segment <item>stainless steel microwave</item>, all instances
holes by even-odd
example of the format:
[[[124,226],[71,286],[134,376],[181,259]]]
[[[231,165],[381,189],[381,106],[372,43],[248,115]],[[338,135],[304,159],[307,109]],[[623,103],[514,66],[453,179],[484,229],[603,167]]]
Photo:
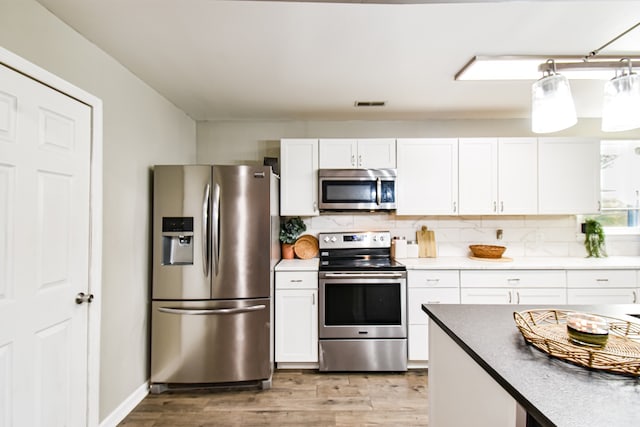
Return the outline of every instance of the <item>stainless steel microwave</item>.
[[[319,169],[319,209],[324,211],[331,210],[341,211],[358,210],[396,210],[396,181],[397,173],[395,169]]]

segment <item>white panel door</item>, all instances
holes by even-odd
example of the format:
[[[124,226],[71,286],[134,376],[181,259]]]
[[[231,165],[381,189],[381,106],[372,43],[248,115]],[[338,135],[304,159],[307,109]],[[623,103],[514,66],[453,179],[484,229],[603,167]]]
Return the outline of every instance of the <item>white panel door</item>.
[[[357,139],[320,139],[319,144],[319,167],[322,169],[348,169],[358,167],[357,152]]]
[[[389,168],[391,169],[396,168],[396,140],[391,138],[379,138],[375,139],[362,139],[358,141],[357,168],[377,168],[382,169]]]
[[[319,215],[318,204],[318,139],[282,139],[280,149],[281,171],[280,194],[280,215],[285,216],[315,216]]]
[[[79,292],[88,292],[91,107],[0,65],[0,326],[0,426],[83,426],[87,424],[87,348],[88,304],[76,304],[75,299]]]
[[[276,290],[275,311],[275,362],[318,362],[318,319],[317,290],[303,289]]]
[[[539,214],[582,214],[597,213],[600,208],[599,204],[600,194],[600,145],[598,140],[574,138],[539,138],[538,143],[538,176]]]
[[[454,138],[418,139],[397,139],[397,215],[457,215],[458,189],[458,140]]]
[[[538,208],[538,185],[537,138],[498,138],[498,182],[499,200],[498,213],[512,215],[537,214]]]
[[[497,138],[460,138],[459,143],[459,214],[466,215],[498,214],[498,145]]]

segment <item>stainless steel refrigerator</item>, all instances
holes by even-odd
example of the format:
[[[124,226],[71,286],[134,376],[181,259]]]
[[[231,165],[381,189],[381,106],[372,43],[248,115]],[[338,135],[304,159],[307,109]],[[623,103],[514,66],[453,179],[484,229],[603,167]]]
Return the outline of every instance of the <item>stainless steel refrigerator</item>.
[[[182,165],[159,165],[154,167],[153,219],[153,256],[151,316],[151,392],[158,393],[172,387],[197,384],[258,383],[264,388],[270,387],[273,364],[272,335],[272,321],[273,269],[280,257],[278,238],[279,223],[277,179],[269,167]]]

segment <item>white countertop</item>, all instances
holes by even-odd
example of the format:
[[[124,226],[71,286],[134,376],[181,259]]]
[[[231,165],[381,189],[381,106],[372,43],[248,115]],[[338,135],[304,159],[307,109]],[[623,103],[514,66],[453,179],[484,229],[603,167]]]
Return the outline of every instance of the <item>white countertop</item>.
[[[319,258],[305,259],[283,259],[276,265],[275,270],[278,271],[317,271],[319,263]]]
[[[561,270],[570,269],[640,269],[640,257],[624,256],[614,256],[603,258],[559,257],[519,257],[507,262],[503,261],[476,260],[465,257],[410,258],[395,260],[406,266],[408,270],[425,270],[429,269],[458,270],[467,270],[490,269],[498,270],[513,269],[557,269]],[[300,259],[282,260],[276,266],[275,271],[318,271],[319,258],[304,260]]]
[[[406,266],[408,270],[440,269],[472,270],[481,269],[494,269],[498,270],[511,269],[640,269],[640,257],[624,256],[614,256],[603,258],[557,257],[520,257],[508,262],[487,260],[477,260],[464,257],[411,258],[395,260]]]

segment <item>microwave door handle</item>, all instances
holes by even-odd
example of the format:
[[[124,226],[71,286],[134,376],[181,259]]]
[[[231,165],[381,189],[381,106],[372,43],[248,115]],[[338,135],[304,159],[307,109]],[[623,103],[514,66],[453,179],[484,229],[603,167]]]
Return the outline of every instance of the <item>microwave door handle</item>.
[[[381,203],[381,194],[382,188],[381,183],[381,179],[378,177],[376,180],[376,201],[377,205],[380,205]]]

